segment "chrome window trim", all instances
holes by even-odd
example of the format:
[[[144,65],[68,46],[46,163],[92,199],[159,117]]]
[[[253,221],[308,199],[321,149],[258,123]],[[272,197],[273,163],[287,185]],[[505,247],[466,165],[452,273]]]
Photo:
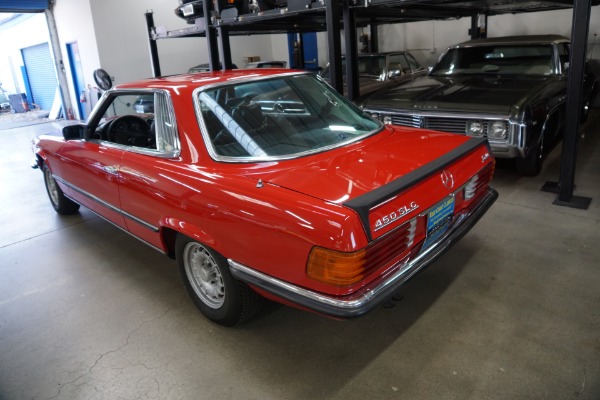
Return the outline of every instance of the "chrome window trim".
[[[119,149],[125,151],[159,158],[168,159],[178,158],[181,153],[181,146],[176,116],[174,110],[170,91],[163,89],[153,89],[143,88],[137,89],[133,88],[121,89],[112,88],[104,93],[97,104],[103,104],[108,97],[119,95],[151,94],[160,93],[166,96],[168,111],[171,120],[175,123],[170,129],[175,130],[175,143],[173,143],[174,150],[166,151],[161,151],[157,149],[151,149],[133,146],[123,145],[108,141],[99,139],[89,139],[87,141],[111,148]],[[100,120],[106,111],[106,107],[95,107],[86,121],[86,125],[89,127],[91,123],[95,123],[96,129]],[[154,119],[156,121],[156,112]]]
[[[280,161],[300,158],[306,156],[316,154],[345,146],[357,142],[382,131],[384,125],[379,122],[379,128],[348,141],[338,144],[329,145],[318,149],[301,152],[290,155],[275,156],[247,157],[232,157],[219,155],[216,151],[209,136],[206,124],[202,116],[200,94],[206,91],[222,87],[230,86],[233,82],[255,82],[265,80],[270,80],[277,77],[312,75],[318,80],[328,86],[327,82],[321,77],[310,72],[287,72],[278,74],[259,77],[253,76],[246,76],[212,84],[196,88],[193,92],[194,110],[195,108],[196,118],[200,128],[203,141],[210,156],[214,161],[228,163],[254,163]]]

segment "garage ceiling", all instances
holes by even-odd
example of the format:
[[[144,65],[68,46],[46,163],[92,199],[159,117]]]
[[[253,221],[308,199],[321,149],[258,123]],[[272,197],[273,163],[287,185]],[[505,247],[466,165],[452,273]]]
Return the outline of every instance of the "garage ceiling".
[[[7,13],[33,13],[42,12],[49,7],[49,0],[0,0],[0,12]]]

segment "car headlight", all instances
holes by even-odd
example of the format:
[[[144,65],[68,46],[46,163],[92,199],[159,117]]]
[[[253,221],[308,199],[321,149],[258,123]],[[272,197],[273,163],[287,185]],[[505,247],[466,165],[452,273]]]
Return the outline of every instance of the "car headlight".
[[[383,115],[382,122],[385,124],[392,124],[392,117],[388,115],[385,115],[384,117]]]
[[[467,125],[467,135],[472,136],[483,136],[484,129],[484,125],[482,121],[478,120],[472,120],[474,121],[469,121]]]
[[[493,139],[506,139],[507,135],[507,123],[504,121],[493,121],[490,126],[490,128],[488,134],[488,138]]]

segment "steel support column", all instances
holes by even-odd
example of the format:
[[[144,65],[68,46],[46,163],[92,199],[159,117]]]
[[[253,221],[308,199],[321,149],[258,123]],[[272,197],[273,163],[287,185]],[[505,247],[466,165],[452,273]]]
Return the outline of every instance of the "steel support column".
[[[49,2],[49,8],[45,10],[45,14],[48,28],[51,45],[50,47],[53,55],[58,82],[59,93],[62,101],[63,113],[65,117],[68,115],[69,110],[73,110],[65,68],[62,55],[61,47],[53,11],[54,2]]]
[[[371,53],[375,53],[379,52],[379,48],[378,41],[379,41],[378,36],[378,26],[374,19],[372,20],[370,24],[371,44]]]
[[[340,34],[341,30],[339,2],[338,0],[325,0],[326,10],[326,20],[327,28],[328,48],[331,86],[340,93],[343,93],[343,87],[341,53],[341,41]]]
[[[203,4],[203,11],[206,37],[209,60],[209,68],[211,71],[220,70],[220,64],[218,46],[217,40],[216,31],[212,25],[211,19],[210,15],[211,15],[212,2],[204,1]]]
[[[591,201],[591,198],[579,197],[573,195],[579,128],[582,105],[583,82],[591,8],[591,0],[575,0],[574,3],[568,81],[568,93],[566,109],[566,122],[561,155],[561,164],[559,180],[559,195],[554,202],[555,205],[565,206],[583,209],[587,209]]]
[[[223,26],[217,25],[218,39],[220,51],[220,57],[223,62],[223,69],[232,69],[233,65],[231,55],[230,39],[229,30]],[[216,12],[220,15],[223,10],[225,10],[225,0],[216,0]]]
[[[358,62],[357,49],[358,45],[357,38],[355,12],[345,3],[342,12],[343,16],[344,34],[346,53],[345,61],[347,90],[347,98],[354,101],[360,94],[358,74]]]
[[[153,12],[146,12],[145,15],[146,19],[147,31],[151,61],[151,65],[153,76],[156,77],[161,76],[161,72],[157,46],[156,40],[151,36],[155,28],[154,23],[153,16]]]
[[[487,38],[487,15],[481,14],[476,14],[471,16],[471,27],[469,30],[469,34],[472,39]]]

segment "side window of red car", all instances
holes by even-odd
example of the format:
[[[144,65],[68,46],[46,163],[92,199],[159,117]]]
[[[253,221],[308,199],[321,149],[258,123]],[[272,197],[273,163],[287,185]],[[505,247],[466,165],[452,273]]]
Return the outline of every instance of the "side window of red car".
[[[116,92],[110,98],[103,115],[96,133],[97,139],[128,147],[133,151],[164,157],[173,157],[179,155],[179,143],[177,131],[177,124],[170,97],[166,92],[160,91],[155,92],[143,91],[137,92],[128,90],[121,93]]]
[[[176,157],[179,155],[180,145],[178,133],[177,122],[171,100],[169,96],[166,92],[155,92],[154,97],[155,111],[153,123],[151,125],[151,132],[156,136],[156,149],[161,157]]]

